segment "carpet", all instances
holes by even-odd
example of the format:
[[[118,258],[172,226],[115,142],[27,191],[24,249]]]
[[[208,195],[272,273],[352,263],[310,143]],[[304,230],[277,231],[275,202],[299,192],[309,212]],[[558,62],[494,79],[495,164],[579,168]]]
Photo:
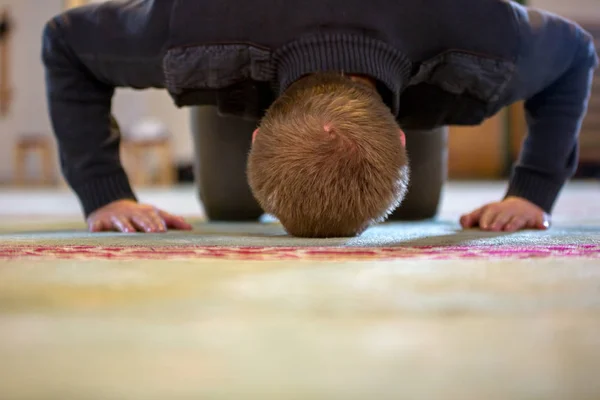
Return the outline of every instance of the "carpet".
[[[500,194],[502,183],[449,185],[438,220],[419,223],[380,224],[358,238],[315,240],[290,238],[277,223],[247,224],[209,224],[196,219],[194,232],[173,232],[159,235],[87,234],[78,218],[27,216],[27,208],[4,220],[0,233],[0,399],[283,399],[421,399],[434,400],[505,399],[600,399],[600,253],[600,188],[596,182],[569,185],[557,206],[552,230],[504,234],[459,229],[458,214]],[[168,199],[173,209],[181,208],[174,199]]]
[[[17,234],[5,235],[0,246],[0,260],[23,259],[45,259],[90,260],[96,259],[127,260],[221,259],[240,260],[389,260],[416,259],[431,260],[480,258],[484,259],[577,258],[600,259],[600,232],[594,229],[557,227],[548,232],[488,233],[477,230],[462,231],[451,223],[434,222],[430,223],[391,223],[374,227],[359,238],[347,239],[308,240],[288,237],[279,225],[255,224],[196,224],[194,232],[147,235],[142,234],[130,235],[110,233],[90,234],[81,231],[28,234]]]

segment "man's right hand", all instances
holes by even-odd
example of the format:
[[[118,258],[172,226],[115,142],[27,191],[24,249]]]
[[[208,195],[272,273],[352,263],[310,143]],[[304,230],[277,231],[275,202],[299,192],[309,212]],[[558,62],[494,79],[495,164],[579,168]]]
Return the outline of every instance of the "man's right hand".
[[[126,233],[142,232],[151,233],[165,232],[168,229],[187,230],[191,230],[192,226],[181,217],[173,215],[149,205],[141,204],[133,200],[127,199],[115,201],[104,206],[91,213],[87,220],[89,232],[114,231],[118,231]]]

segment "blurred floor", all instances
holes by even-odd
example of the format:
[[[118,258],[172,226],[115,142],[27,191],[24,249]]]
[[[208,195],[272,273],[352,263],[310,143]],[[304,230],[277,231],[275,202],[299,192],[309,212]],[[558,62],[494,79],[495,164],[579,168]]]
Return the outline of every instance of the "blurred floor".
[[[439,220],[421,223],[383,224],[354,239],[303,240],[286,237],[279,224],[207,224],[197,221],[195,232],[158,235],[90,234],[84,231],[76,202],[69,193],[8,191],[0,196],[4,216],[0,237],[0,399],[331,399],[422,399],[427,400],[600,399],[600,289],[600,187],[598,182],[573,183],[565,190],[556,209],[553,230],[498,234],[460,230],[456,221],[460,213],[502,196],[503,183],[480,182],[449,184]],[[141,190],[139,198],[175,212],[200,218],[201,213],[191,186],[171,190]]]

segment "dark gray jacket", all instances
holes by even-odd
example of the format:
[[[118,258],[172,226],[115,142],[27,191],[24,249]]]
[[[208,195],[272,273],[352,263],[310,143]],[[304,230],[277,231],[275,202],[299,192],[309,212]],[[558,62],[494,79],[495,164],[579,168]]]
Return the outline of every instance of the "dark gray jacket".
[[[524,99],[530,129],[519,160],[515,166],[507,194],[521,196],[550,212],[564,183],[575,171],[578,154],[578,134],[585,111],[597,58],[591,37],[575,23],[551,14],[499,0],[308,0],[294,4],[281,0],[130,0],[91,5],[65,12],[49,21],[43,34],[43,60],[45,64],[50,115],[58,142],[64,175],[80,199],[86,215],[109,202],[134,196],[119,159],[119,131],[111,121],[111,99],[116,87],[167,88],[178,106],[197,105],[208,91],[217,91],[221,111],[251,118],[259,117],[272,100],[300,76],[317,71],[333,70],[367,75],[377,79],[381,94],[403,128],[428,128],[443,125],[477,125],[511,103]]]

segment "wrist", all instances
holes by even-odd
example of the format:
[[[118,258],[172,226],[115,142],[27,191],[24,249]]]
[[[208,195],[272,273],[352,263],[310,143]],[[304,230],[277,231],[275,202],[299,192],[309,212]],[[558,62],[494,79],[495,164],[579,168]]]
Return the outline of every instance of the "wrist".
[[[73,189],[78,197],[86,219],[92,212],[113,202],[118,201],[130,201],[137,202],[137,199],[130,185],[125,172],[122,170],[110,175],[106,175],[87,180],[86,183],[79,185],[72,185]]]
[[[564,180],[558,181],[551,177],[523,167],[516,167],[513,173],[505,198],[516,197],[524,199],[538,207],[546,213],[550,214],[557,198],[564,184]]]

